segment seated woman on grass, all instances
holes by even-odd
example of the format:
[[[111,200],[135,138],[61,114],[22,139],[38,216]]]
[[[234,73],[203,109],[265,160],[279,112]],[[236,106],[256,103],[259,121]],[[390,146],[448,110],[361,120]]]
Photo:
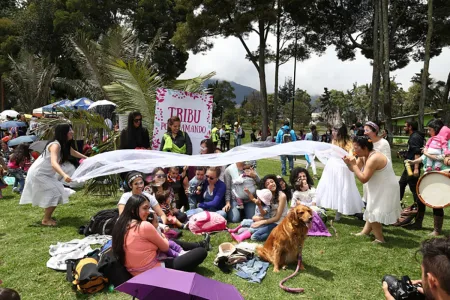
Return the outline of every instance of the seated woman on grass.
[[[280,223],[287,214],[288,211],[286,195],[282,192],[276,175],[266,175],[261,181],[260,189],[268,189],[272,194],[272,199],[270,205],[271,209],[269,214],[269,218],[254,222],[251,226],[254,230],[255,229],[251,237],[252,240],[261,241],[265,241],[268,237],[273,229]],[[252,202],[257,199],[252,198]]]
[[[229,203],[225,204],[224,198],[226,189],[225,183],[219,179],[220,175],[220,167],[208,167],[205,176],[206,180],[203,184],[200,196],[200,203],[198,203],[198,208],[187,211],[188,218],[193,215],[202,211],[216,212],[226,219],[227,215],[225,208],[230,207]]]
[[[158,226],[158,222],[156,216],[152,215],[151,224],[148,220],[150,214],[150,202],[144,193],[140,195],[132,195],[127,202],[113,230],[112,237],[112,249],[119,262],[125,266],[130,273],[134,276],[156,267],[164,267],[184,271],[191,271],[201,264],[207,256],[207,250],[204,248],[209,248],[209,236],[207,235],[204,241],[197,243],[190,243],[179,241],[175,241],[186,253],[174,258],[165,258],[159,254],[169,252],[170,247],[169,240],[157,230]]]
[[[132,195],[139,195],[144,194],[148,198],[150,203],[150,207],[157,215],[157,216],[161,218],[164,224],[168,223],[167,222],[167,218],[154,196],[148,193],[143,191],[144,187],[144,182],[142,173],[135,171],[131,171],[133,172],[128,173],[126,177],[126,181],[128,185],[131,189],[131,192],[127,192],[122,195],[118,203],[119,215],[121,215],[124,209],[126,204],[129,200]]]
[[[175,192],[170,183],[167,179],[168,177],[165,172],[163,168],[158,167],[153,170],[149,180],[149,184],[144,187],[144,192],[148,192],[150,194],[155,197],[158,192],[167,194],[167,199],[166,199],[169,204],[169,208],[172,214],[176,219],[182,223],[185,223],[187,219],[186,214],[180,211],[176,206],[176,196]],[[167,218],[160,220],[165,224],[173,224],[173,222],[168,222]],[[179,168],[175,168],[177,172]]]

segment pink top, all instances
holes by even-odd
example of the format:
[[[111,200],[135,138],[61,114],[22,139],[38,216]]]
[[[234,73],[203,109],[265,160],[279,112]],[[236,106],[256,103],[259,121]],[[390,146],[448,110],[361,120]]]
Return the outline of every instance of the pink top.
[[[426,144],[426,149],[430,148],[435,149],[442,149],[444,154],[447,154],[448,152],[448,148],[447,141],[443,136],[437,135],[436,136],[430,137]]]
[[[442,136],[447,142],[450,138],[450,128],[446,126],[443,126],[439,132],[438,136]]]
[[[15,160],[11,159],[10,159],[7,165],[8,168],[11,169],[19,169],[20,167],[16,162]]]
[[[165,252],[169,251],[169,244],[167,239],[163,239],[159,233],[152,224],[146,221],[142,221],[139,227],[138,227],[133,224],[129,229],[125,237],[125,241],[124,245],[125,249],[125,266],[130,273],[135,276],[154,267],[162,266],[161,264],[157,259],[158,251]]]

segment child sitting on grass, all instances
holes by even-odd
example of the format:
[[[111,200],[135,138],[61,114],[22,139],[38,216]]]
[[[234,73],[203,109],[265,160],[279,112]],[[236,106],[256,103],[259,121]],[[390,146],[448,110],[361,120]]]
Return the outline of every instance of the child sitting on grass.
[[[255,214],[252,219],[244,219],[239,226],[233,229],[228,229],[233,239],[239,242],[241,242],[251,237],[256,230],[255,228],[251,228],[251,226],[254,222],[259,221],[265,219],[269,219],[270,215],[271,206],[270,206],[272,198],[272,193],[269,189],[256,190],[257,199],[258,200],[254,201],[254,197],[250,191],[246,187],[244,190],[248,195],[251,201],[253,201],[256,203]]]
[[[294,184],[294,192],[292,197],[291,206],[292,207],[299,205],[303,205],[309,207],[313,210],[313,217],[312,224],[308,231],[308,236],[331,236],[325,224],[327,218],[326,211],[321,208],[316,206],[316,191],[313,185],[314,183],[308,171],[305,169],[299,173],[297,178]]]
[[[189,207],[190,210],[197,208],[199,201],[197,200],[201,199],[202,186],[204,182],[205,178],[206,171],[206,167],[196,167],[195,176],[189,182],[189,187],[187,191],[186,190],[186,195],[188,195]]]
[[[171,201],[170,193],[167,191],[157,191],[155,195],[155,197],[161,208],[165,214],[167,218],[167,224],[172,225],[177,228],[183,228],[183,224],[179,219],[179,218],[186,219],[185,214],[176,210],[175,205],[175,203]]]
[[[27,165],[31,159],[29,148],[29,145],[25,144],[21,144],[16,147],[14,151],[11,155],[9,159],[8,166],[7,164],[9,174],[16,179],[14,186],[13,191],[21,194],[24,188],[25,182],[25,173],[29,165]]]

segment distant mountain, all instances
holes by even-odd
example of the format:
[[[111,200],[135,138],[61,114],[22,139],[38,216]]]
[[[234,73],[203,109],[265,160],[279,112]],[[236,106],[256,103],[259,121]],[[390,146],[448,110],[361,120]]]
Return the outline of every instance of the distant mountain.
[[[236,103],[240,105],[243,101],[245,97],[249,95],[256,90],[252,88],[247,86],[241,85],[232,81],[230,81],[231,86],[234,88],[234,93],[236,97],[237,98],[233,99]],[[209,83],[213,84],[217,81],[215,80],[224,81],[220,79],[210,79],[204,82],[204,86],[207,87]]]
[[[236,103],[240,105],[243,101],[245,97],[251,94],[252,92],[257,91],[256,89],[246,86],[238,84],[238,83],[231,81],[229,81],[233,88],[234,88],[234,92],[237,98],[233,99]],[[312,106],[316,106],[318,104],[317,102],[320,97],[320,95],[311,95],[311,102],[310,102]],[[209,84],[213,84],[217,81],[216,80],[220,81],[224,81],[220,79],[216,79],[212,78],[214,79],[209,79],[204,82],[203,86],[206,88]]]

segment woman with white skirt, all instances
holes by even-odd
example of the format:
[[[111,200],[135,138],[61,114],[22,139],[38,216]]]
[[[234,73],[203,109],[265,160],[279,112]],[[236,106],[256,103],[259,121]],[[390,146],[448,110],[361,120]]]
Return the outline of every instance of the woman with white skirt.
[[[48,143],[44,151],[32,165],[28,172],[23,193],[20,200],[20,204],[30,204],[44,208],[44,216],[41,224],[47,226],[56,226],[56,221],[51,218],[57,204],[63,204],[68,202],[68,194],[65,190],[63,183],[56,178],[56,173],[63,177],[64,181],[68,183],[72,182],[70,176],[65,173],[60,166],[69,159],[69,155],[79,158],[87,158],[75,150],[71,146],[71,142],[73,138],[73,131],[70,124],[60,124],[56,126],[54,139]]]
[[[337,222],[340,218],[341,214],[348,215],[353,215],[361,212],[364,206],[361,196],[357,188],[354,175],[348,168],[341,158],[330,157],[326,164],[321,178],[317,187],[317,195],[316,193],[317,206],[337,210],[335,219]],[[333,139],[332,144],[336,145],[350,153],[352,156],[352,151],[353,145],[348,134],[346,126],[343,125],[339,128],[333,128]]]

